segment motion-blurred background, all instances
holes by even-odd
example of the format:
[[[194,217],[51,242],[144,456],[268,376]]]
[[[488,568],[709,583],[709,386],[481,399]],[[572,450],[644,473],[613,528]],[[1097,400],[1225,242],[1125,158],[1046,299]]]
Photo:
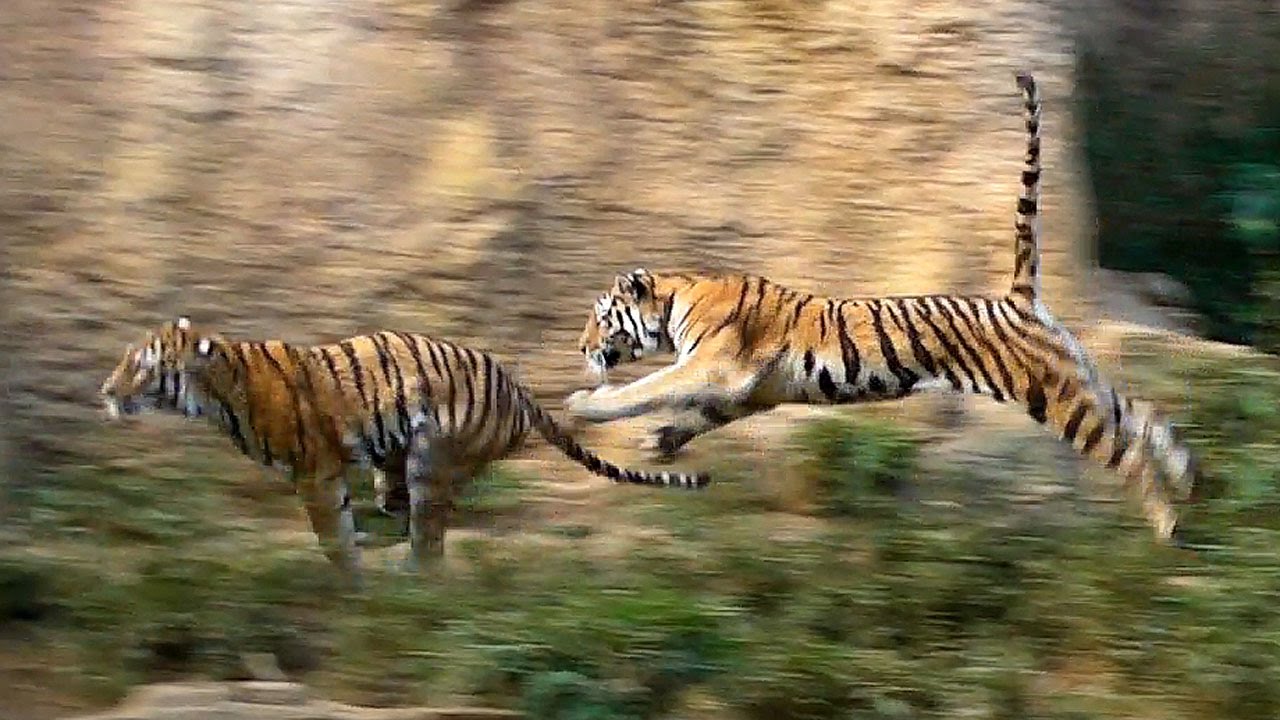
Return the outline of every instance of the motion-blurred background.
[[[133,685],[183,678],[244,678],[247,655],[265,653],[320,695],[368,705],[486,704],[545,718],[1129,717],[1270,718],[1280,717],[1280,407],[1280,257],[1280,9],[1247,0],[899,1],[872,0],[225,0],[7,0],[0,10],[0,652],[0,717],[49,719],[114,703]],[[718,470],[718,486],[696,497],[608,486],[544,447],[493,469],[467,497],[443,570],[426,580],[384,575],[359,599],[340,594],[285,481],[256,470],[210,429],[170,420],[103,427],[92,395],[128,340],[181,312],[233,335],[315,342],[380,328],[425,331],[490,349],[513,365],[550,407],[584,382],[575,340],[593,297],[633,266],[739,269],[826,294],[1003,290],[1011,269],[1012,217],[1023,144],[1014,69],[1032,70],[1044,93],[1046,298],[1127,389],[1165,403],[1224,490],[1195,517],[1218,548],[1199,559],[1160,548],[1109,476],[1085,466],[1012,407],[948,397],[827,413],[792,407],[695,441],[679,465]],[[583,438],[611,459],[645,465],[635,440],[657,417],[590,429]],[[380,569],[395,549],[366,558]]]

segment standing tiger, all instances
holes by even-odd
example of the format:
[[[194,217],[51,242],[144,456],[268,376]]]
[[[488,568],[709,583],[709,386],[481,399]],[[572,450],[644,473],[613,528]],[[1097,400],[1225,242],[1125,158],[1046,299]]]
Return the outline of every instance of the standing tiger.
[[[301,346],[278,341],[234,341],[193,327],[189,319],[181,317],[147,333],[138,346],[131,345],[100,390],[110,419],[154,409],[213,419],[247,457],[290,474],[303,500],[312,526],[328,558],[358,584],[360,567],[347,475],[354,467],[371,465],[380,475],[379,501],[384,505],[386,490],[408,485],[411,552],[407,561],[412,569],[441,553],[455,484],[472,478],[484,465],[512,454],[534,428],[560,450],[592,472],[619,481],[698,488],[710,481],[706,475],[627,470],[606,462],[576,442],[537,403],[528,391],[490,354],[419,334],[378,332],[319,346]]]
[[[784,403],[845,404],[892,399],[929,391],[973,392],[1023,404],[1034,421],[1050,424],[1076,450],[1119,472],[1129,482],[1138,481],[1144,512],[1159,537],[1182,543],[1173,502],[1182,495],[1199,495],[1199,475],[1189,449],[1175,439],[1170,423],[1157,415],[1149,402],[1122,397],[1098,372],[1093,361],[1073,335],[1054,318],[1040,297],[1038,208],[1040,176],[1040,103],[1033,77],[1019,73],[1016,81],[1022,93],[1027,144],[1015,219],[1014,270],[1011,290],[1003,296],[935,295],[849,298],[826,298],[790,289],[757,276],[637,270],[617,277],[612,289],[597,299],[578,343],[590,370],[603,380],[607,369],[654,352],[674,352],[675,363],[627,385],[575,391],[566,401],[567,413],[594,423],[641,415],[659,408],[690,410],[659,429],[644,443],[667,459],[698,435]]]

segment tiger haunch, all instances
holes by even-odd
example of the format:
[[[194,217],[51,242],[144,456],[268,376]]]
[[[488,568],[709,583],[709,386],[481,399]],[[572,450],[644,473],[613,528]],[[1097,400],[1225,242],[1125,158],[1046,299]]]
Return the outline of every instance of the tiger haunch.
[[[612,289],[595,300],[578,345],[589,367],[599,372],[649,353],[674,352],[675,363],[625,386],[574,392],[565,403],[569,414],[599,423],[667,408],[697,410],[658,430],[649,442],[666,459],[697,436],[784,403],[847,404],[901,398],[923,392],[962,392],[988,395],[999,402],[1021,402],[1035,421],[1053,427],[1061,439],[1137,486],[1145,515],[1160,538],[1176,535],[1176,501],[1195,496],[1200,478],[1190,450],[1176,439],[1171,425],[1149,402],[1125,398],[1101,377],[1092,358],[1067,328],[1058,323],[1039,297],[1040,102],[1033,78],[1022,73],[1017,82],[1023,94],[1027,147],[1015,222],[1014,276],[1010,291],[1002,296],[936,294],[932,295],[852,298],[821,297],[784,287],[759,276],[686,272],[652,273],[642,268],[616,278]]]

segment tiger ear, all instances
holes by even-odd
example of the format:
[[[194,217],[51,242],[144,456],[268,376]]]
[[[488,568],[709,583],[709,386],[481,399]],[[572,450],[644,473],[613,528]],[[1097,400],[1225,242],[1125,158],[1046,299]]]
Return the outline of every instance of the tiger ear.
[[[212,338],[206,336],[204,337],[195,338],[191,348],[191,358],[188,364],[193,368],[201,368],[207,365],[214,355],[216,351],[216,344]]]
[[[643,268],[631,273],[618,275],[615,279],[614,292],[619,295],[639,301],[645,300],[648,295],[648,289],[640,276],[644,274]]]

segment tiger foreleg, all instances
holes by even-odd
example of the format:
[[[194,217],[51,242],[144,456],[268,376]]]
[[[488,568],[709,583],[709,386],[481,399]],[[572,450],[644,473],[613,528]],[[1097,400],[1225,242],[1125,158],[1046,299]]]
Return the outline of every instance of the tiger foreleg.
[[[380,513],[389,516],[394,514],[387,509],[387,500],[390,487],[390,482],[387,477],[386,473],[374,467],[372,471],[374,480],[375,500],[375,506]]]
[[[409,495],[409,525],[410,547],[406,560],[406,570],[417,571],[443,556],[445,530],[452,511],[452,477],[443,448],[433,435],[420,429],[410,440],[405,471]]]
[[[654,452],[656,461],[666,462],[672,460],[682,449],[688,443],[700,435],[713,431],[730,423],[768,409],[768,406],[749,404],[727,404],[711,401],[699,405],[692,409],[677,414],[672,422],[656,428],[641,444],[641,449]]]
[[[709,368],[693,363],[680,363],[663,369],[621,387],[602,386],[592,390],[580,390],[571,394],[565,401],[565,410],[571,416],[591,422],[605,422],[642,415],[662,408],[681,409],[696,408],[710,404],[732,406],[742,402],[749,396],[756,382],[756,373],[747,371],[730,371]]]
[[[358,589],[363,585],[361,569],[361,557],[352,509],[349,487],[342,471],[298,483],[300,491],[312,528],[325,555],[346,577],[353,587]]]

